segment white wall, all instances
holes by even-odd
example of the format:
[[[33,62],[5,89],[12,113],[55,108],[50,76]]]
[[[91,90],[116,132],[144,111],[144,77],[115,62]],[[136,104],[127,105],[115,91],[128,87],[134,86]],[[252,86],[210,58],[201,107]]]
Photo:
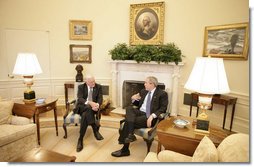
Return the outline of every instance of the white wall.
[[[63,97],[63,81],[74,79],[76,74],[75,67],[78,64],[70,64],[69,59],[69,44],[87,44],[92,45],[92,64],[83,64],[84,68],[84,73],[92,73],[102,82],[108,82],[110,85],[111,75],[111,71],[108,52],[115,44],[123,42],[129,43],[129,20],[130,4],[150,2],[161,2],[156,0],[76,0],[0,0],[0,84],[5,85],[6,81],[11,80],[6,76],[12,67],[6,68],[5,43],[5,29],[16,29],[49,31],[50,65],[50,75],[51,85],[54,85],[53,80],[57,82],[59,86],[56,91],[52,90],[59,96]],[[189,75],[194,63],[196,57],[202,55],[205,26],[228,24],[245,22],[249,22],[249,17],[248,0],[165,0],[165,15],[164,38],[164,43],[175,42],[182,51],[185,56],[183,60],[185,64],[180,78],[181,86],[179,93],[182,96],[184,91],[183,87]],[[225,60],[224,62],[232,95],[239,98],[236,109],[235,122],[242,123],[248,127],[244,132],[248,132],[249,116],[249,60],[245,61],[239,61]],[[72,19],[91,20],[93,25],[93,40],[87,41],[69,40],[69,27],[68,22]],[[184,115],[188,114],[188,107],[181,104],[184,97],[180,96],[179,103],[179,112]],[[216,116],[222,118],[221,111]]]

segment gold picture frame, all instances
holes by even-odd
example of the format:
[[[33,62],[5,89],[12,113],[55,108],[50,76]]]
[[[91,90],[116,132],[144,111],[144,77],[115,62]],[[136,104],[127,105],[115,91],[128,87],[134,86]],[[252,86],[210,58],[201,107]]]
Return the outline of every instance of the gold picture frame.
[[[130,7],[130,45],[137,45],[141,44],[150,45],[159,45],[163,44],[164,38],[164,25],[165,7],[165,3],[163,2],[155,2],[157,3],[153,3],[131,4]]]
[[[91,21],[81,20],[70,20],[69,23],[69,27],[70,33],[69,31],[70,37],[70,39],[73,40],[92,40],[92,23]]]
[[[245,23],[229,24],[225,25],[213,26],[209,26],[205,27],[204,47],[203,52],[203,56],[206,57],[208,56],[234,60],[246,60],[248,59],[249,37],[249,23],[247,22]]]
[[[92,51],[92,46],[90,45],[77,45],[71,44],[70,47],[70,63],[92,63],[92,57],[91,59]]]

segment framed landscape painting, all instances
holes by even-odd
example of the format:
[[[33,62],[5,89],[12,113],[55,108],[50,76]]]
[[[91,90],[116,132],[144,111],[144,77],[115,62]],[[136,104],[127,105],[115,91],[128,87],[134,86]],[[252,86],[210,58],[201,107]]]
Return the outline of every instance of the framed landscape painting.
[[[70,63],[91,63],[92,61],[91,54],[92,50],[91,52],[92,46],[90,45],[70,45]]]
[[[81,20],[70,20],[69,22],[70,38],[72,40],[92,40],[92,23],[91,21]]]
[[[152,3],[134,4],[130,5],[130,45],[136,45],[140,44],[151,45],[158,45],[163,44],[164,36],[164,23],[165,7],[165,3],[163,2],[155,2],[157,3]]]
[[[246,60],[248,59],[249,37],[249,23],[240,23],[236,24],[232,24],[216,26],[209,26],[205,28],[205,34],[204,43],[203,56],[207,56],[216,57],[227,59],[242,60]]]

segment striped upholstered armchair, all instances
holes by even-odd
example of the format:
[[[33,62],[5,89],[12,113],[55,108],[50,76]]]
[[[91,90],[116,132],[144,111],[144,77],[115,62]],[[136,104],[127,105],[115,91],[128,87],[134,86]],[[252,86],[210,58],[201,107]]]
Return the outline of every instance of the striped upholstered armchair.
[[[64,133],[64,138],[67,138],[67,126],[71,125],[75,125],[76,126],[80,124],[81,120],[81,116],[79,114],[75,114],[73,111],[73,110],[75,107],[76,103],[76,99],[75,99],[71,101],[66,103],[66,112],[63,117],[63,125]],[[95,115],[95,123],[96,123],[98,128],[100,128],[100,122],[101,114],[100,109]],[[84,83],[85,82],[75,82],[74,87],[74,95],[76,96],[77,94],[78,86]]]
[[[152,147],[152,143],[154,140],[155,135],[156,137],[156,131],[158,123],[162,120],[168,117],[170,113],[170,109],[172,96],[172,91],[170,89],[166,89],[166,91],[168,94],[168,101],[169,101],[166,113],[161,114],[158,119],[154,127],[148,128],[144,128],[136,129],[134,130],[134,134],[139,136],[143,138],[147,145],[147,153],[151,152],[150,151],[151,145]],[[125,119],[124,119],[120,121],[120,122],[119,134],[122,129],[123,129],[123,124],[124,126]]]

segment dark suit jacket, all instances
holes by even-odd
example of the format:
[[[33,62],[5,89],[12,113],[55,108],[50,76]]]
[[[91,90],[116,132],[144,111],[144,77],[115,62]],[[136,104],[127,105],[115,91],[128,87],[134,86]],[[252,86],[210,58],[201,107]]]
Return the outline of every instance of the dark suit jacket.
[[[87,84],[85,83],[83,84],[78,86],[78,92],[77,96],[78,98],[78,102],[85,103],[87,99],[88,95],[88,91]],[[93,94],[92,99],[93,97],[93,102],[99,103],[99,105],[101,105],[103,100],[102,89],[101,85],[96,83],[93,89]]]
[[[157,117],[162,113],[165,113],[167,109],[168,103],[168,94],[164,91],[157,87],[154,92],[151,103],[151,109],[150,114],[154,113]],[[141,99],[139,101],[135,101],[134,104],[138,106],[139,110],[140,109],[148,92],[144,89],[142,89],[140,93]]]

